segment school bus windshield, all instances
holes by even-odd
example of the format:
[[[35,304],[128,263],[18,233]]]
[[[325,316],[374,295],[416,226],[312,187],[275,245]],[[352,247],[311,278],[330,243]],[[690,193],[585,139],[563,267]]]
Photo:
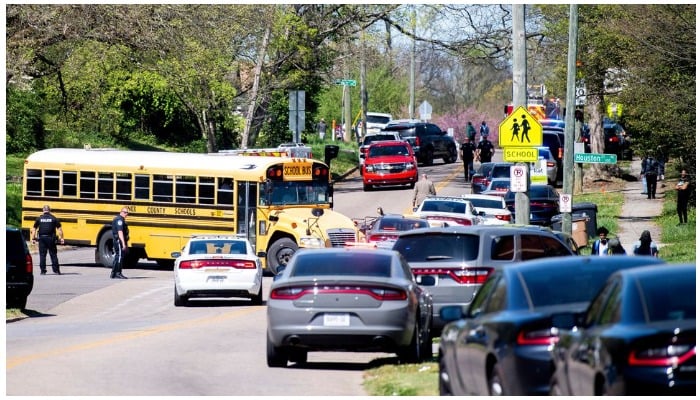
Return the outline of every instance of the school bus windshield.
[[[267,181],[267,192],[266,196],[261,196],[261,205],[282,205],[286,206],[293,205],[311,205],[330,204],[329,187],[329,183],[321,181]]]

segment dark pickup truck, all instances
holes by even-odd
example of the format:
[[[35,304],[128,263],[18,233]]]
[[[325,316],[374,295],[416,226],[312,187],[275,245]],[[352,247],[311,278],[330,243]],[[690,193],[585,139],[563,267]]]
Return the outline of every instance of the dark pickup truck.
[[[417,158],[418,162],[424,165],[432,165],[434,158],[441,158],[446,163],[453,163],[458,159],[457,146],[453,138],[435,124],[430,123],[417,120],[396,120],[389,123],[382,131],[389,131],[398,132],[401,138],[409,142],[412,146]]]

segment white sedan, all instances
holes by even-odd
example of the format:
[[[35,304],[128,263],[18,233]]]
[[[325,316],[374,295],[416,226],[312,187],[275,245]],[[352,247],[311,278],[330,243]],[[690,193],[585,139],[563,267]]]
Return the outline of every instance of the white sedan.
[[[233,235],[193,235],[181,252],[173,252],[172,256],[176,258],[174,268],[175,287],[174,292],[174,306],[186,306],[191,298],[228,298],[232,297],[249,298],[254,305],[262,305],[262,263],[255,253],[250,243],[246,238]]]
[[[483,220],[482,224],[487,225],[503,225],[512,223],[511,214],[506,206],[504,198],[501,196],[496,195],[474,194],[463,194],[461,197],[470,201],[479,215],[481,216]]]
[[[449,226],[460,225],[467,226],[481,224],[482,219],[470,201],[459,197],[435,196],[427,196],[414,212],[413,216],[428,220],[431,226]]]

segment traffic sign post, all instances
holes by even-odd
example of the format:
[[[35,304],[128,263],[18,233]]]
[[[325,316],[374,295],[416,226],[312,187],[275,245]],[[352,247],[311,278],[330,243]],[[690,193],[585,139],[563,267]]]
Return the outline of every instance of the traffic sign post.
[[[513,192],[527,192],[528,182],[527,171],[527,167],[518,165],[510,166],[510,190]]]
[[[519,106],[507,117],[499,124],[499,145],[504,148],[511,147],[528,147],[541,146],[543,143],[543,129],[539,121],[530,114],[525,107]]]
[[[562,213],[571,213],[572,211],[572,196],[569,194],[560,193],[559,196],[560,204],[560,210],[558,210]]]
[[[613,164],[617,164],[617,154],[585,153],[574,153],[574,163],[592,163]]]

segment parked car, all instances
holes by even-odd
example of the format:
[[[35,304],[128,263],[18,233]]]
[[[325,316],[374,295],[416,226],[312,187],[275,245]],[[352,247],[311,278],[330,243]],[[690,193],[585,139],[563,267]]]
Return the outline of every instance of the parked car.
[[[469,227],[464,226],[439,228],[417,229],[401,233],[393,248],[404,256],[410,265],[417,283],[429,291],[433,298],[433,335],[438,336],[445,323],[439,314],[441,308],[449,305],[466,306],[471,303],[476,292],[490,274],[499,269],[519,261],[545,257],[556,257],[573,255],[570,249],[559,240],[551,231],[506,226],[492,226],[480,225]]]
[[[504,197],[480,194],[463,194],[461,197],[470,201],[481,218],[482,216],[482,224],[487,225],[501,225],[508,224],[512,222],[511,214],[505,204]]]
[[[503,178],[510,179],[510,167],[516,164],[509,162],[496,162],[490,170],[488,176],[490,181],[496,178]]]
[[[390,140],[401,140],[400,136],[395,132],[387,132],[383,133],[378,133],[365,136],[359,148],[358,162],[358,166],[360,169],[360,173],[362,173],[362,167],[365,161],[366,155],[370,145],[375,142]]]
[[[244,237],[233,235],[193,235],[186,244],[181,252],[174,252],[170,255],[175,258],[174,271],[175,284],[174,295],[174,306],[187,306],[192,298],[228,298],[235,297],[251,299],[253,305],[259,305],[263,304],[262,289],[262,266],[261,261],[255,253],[249,241]]]
[[[366,192],[377,186],[398,185],[407,185],[413,189],[418,178],[418,167],[415,155],[411,146],[406,141],[379,141],[371,144],[368,150],[365,162],[362,168],[363,184],[363,188]]]
[[[412,146],[418,162],[427,166],[432,165],[435,158],[440,158],[446,163],[454,163],[458,158],[457,145],[453,137],[450,136],[438,126],[434,124],[417,120],[395,120],[390,122],[381,132],[398,132],[402,140],[408,141]]]
[[[554,186],[556,186],[557,180],[558,170],[558,166],[556,160],[552,154],[548,147],[543,146],[541,147],[537,147],[538,151],[538,164],[540,160],[545,160],[546,166],[547,184]],[[531,165],[531,174],[535,167],[534,163],[530,163]]]
[[[267,364],[271,367],[285,367],[289,362],[306,363],[309,351],[324,351],[383,352],[396,353],[402,362],[417,362],[432,356],[432,343],[430,337],[432,302],[430,295],[417,284],[405,259],[399,253],[386,249],[346,248],[323,248],[319,249],[302,249],[294,255],[272,283],[267,308]]]
[[[6,257],[6,307],[24,309],[29,295],[32,291],[34,282],[33,267],[33,260],[28,247],[26,239],[20,229],[14,226],[6,225],[6,245],[5,249]]]
[[[366,112],[367,119],[366,123],[367,129],[366,135],[362,130],[362,124],[360,120],[355,128],[360,137],[377,133],[382,129],[393,119],[392,114],[386,113],[370,112]]]
[[[431,227],[429,223],[426,219],[406,217],[402,215],[388,214],[377,218],[369,229],[365,233],[366,243],[375,243],[378,247],[391,249],[392,248],[400,233],[406,231],[414,229]]]
[[[444,328],[440,339],[438,359],[440,395],[502,395],[506,396],[545,395],[550,393],[550,381],[553,371],[550,347],[559,340],[559,328],[573,328],[573,318],[567,317],[567,313],[585,310],[591,300],[610,275],[618,270],[646,265],[664,263],[661,259],[650,257],[591,257],[572,256],[541,259],[511,264],[492,273],[480,289],[466,311],[460,306],[442,307],[440,314],[442,320],[449,322]]]
[[[485,190],[488,185],[489,181],[488,177],[491,170],[495,164],[494,162],[489,162],[485,163],[481,163],[475,173],[472,177],[471,182],[471,187],[472,193],[476,194],[480,193]]]
[[[559,213],[559,196],[555,189],[550,185],[531,185],[528,194],[530,205],[530,214],[529,219],[531,224],[548,226],[551,225],[551,218]],[[509,190],[505,195],[504,199],[515,220],[515,193]]]
[[[609,154],[616,154],[621,160],[622,158],[621,134],[624,130],[621,125],[609,119],[605,119],[603,124],[604,138],[605,143],[604,148],[604,153]]]
[[[552,395],[584,396],[623,396],[663,396],[676,395],[695,396],[696,389],[696,264],[683,265],[665,265],[622,270],[612,275],[590,304],[576,330],[563,330],[552,351],[555,367],[550,390]]]
[[[564,143],[559,134],[563,135],[563,131],[553,128],[543,128],[543,146],[548,147],[550,151],[556,160],[557,164],[557,179],[563,179],[563,159]]]
[[[485,191],[482,192],[482,194],[495,195],[503,197],[510,187],[510,178],[494,178],[490,180],[490,181]]]
[[[481,219],[473,205],[467,200],[459,197],[439,196],[427,196],[415,210],[413,214],[414,217],[428,220],[431,226],[458,225],[466,226],[479,224]]]

